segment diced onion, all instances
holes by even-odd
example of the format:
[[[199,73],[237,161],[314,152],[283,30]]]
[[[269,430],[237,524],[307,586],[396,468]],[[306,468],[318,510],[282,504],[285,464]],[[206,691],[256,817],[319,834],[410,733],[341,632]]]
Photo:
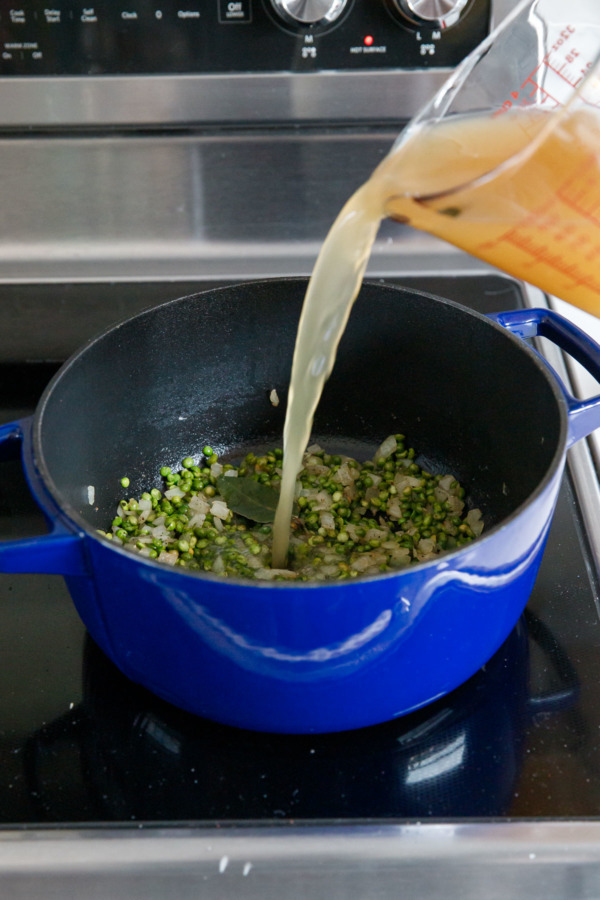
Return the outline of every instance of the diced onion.
[[[227,505],[224,501],[220,500],[215,500],[212,504],[210,508],[210,512],[212,516],[222,520],[226,520],[229,514],[229,509]]]
[[[165,491],[164,496],[169,500],[170,500],[176,497],[180,498],[184,497],[184,492],[179,488],[175,486]]]
[[[466,516],[466,523],[471,529],[474,535],[477,537],[483,532],[484,524],[482,517],[481,510],[477,509],[470,509]]]
[[[395,436],[392,435],[384,440],[376,452],[374,458],[376,461],[380,459],[386,459],[396,451],[398,445]]]

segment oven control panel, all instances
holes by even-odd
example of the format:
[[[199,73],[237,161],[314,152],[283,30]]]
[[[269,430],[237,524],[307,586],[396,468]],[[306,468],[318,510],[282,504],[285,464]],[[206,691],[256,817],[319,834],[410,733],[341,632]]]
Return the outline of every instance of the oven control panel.
[[[105,75],[190,73],[201,74],[407,69],[453,67],[488,34],[492,0],[99,0],[90,4],[65,0],[32,0],[20,3],[10,0],[0,0],[0,76]]]

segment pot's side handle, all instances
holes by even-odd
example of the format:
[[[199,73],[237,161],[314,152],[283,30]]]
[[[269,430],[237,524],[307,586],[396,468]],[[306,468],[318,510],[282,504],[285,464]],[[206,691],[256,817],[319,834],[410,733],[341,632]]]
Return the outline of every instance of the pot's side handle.
[[[524,340],[539,336],[547,338],[580,363],[596,380],[600,381],[600,347],[590,336],[559,314],[551,310],[540,308],[534,308],[493,314],[489,316],[512,333]],[[557,373],[552,370],[565,397],[568,406],[569,424],[568,447],[600,427],[600,394],[584,401],[575,398],[567,389]]]
[[[46,510],[42,509],[51,530],[49,534],[6,541],[0,541],[0,573],[37,573],[71,575],[83,575],[87,573],[84,561],[83,542],[80,536],[70,531],[60,523],[49,516]],[[31,426],[30,419],[23,419],[0,426],[0,461],[19,458],[22,454],[23,441]]]

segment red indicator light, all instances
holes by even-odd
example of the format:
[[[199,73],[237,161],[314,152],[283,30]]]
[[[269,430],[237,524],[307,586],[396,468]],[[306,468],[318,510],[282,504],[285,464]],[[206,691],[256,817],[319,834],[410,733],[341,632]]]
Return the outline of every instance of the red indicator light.
[[[365,46],[369,46],[373,45],[374,41],[374,40],[373,36],[369,34],[365,36],[363,41]]]

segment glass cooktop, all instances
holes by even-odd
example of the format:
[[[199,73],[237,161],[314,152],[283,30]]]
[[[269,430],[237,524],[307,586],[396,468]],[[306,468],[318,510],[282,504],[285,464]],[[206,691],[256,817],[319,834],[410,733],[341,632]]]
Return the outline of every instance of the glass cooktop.
[[[459,689],[425,709],[383,725],[334,735],[282,736],[253,733],[211,723],[178,710],[128,681],[92,643],[77,615],[60,576],[0,575],[0,824],[4,826],[55,826],[70,823],[159,823],[343,819],[445,820],[509,817],[587,817],[600,815],[600,637],[596,573],[569,473],[563,483],[544,559],[526,612],[502,648],[485,667]],[[455,299],[488,313],[522,305],[517,284],[497,276],[404,279],[402,283]],[[27,493],[18,463],[5,461],[0,470],[0,539],[43,531],[43,520]],[[8,421],[31,412],[56,366],[23,364],[0,368],[0,421]],[[171,296],[194,292],[194,285],[178,285]]]

